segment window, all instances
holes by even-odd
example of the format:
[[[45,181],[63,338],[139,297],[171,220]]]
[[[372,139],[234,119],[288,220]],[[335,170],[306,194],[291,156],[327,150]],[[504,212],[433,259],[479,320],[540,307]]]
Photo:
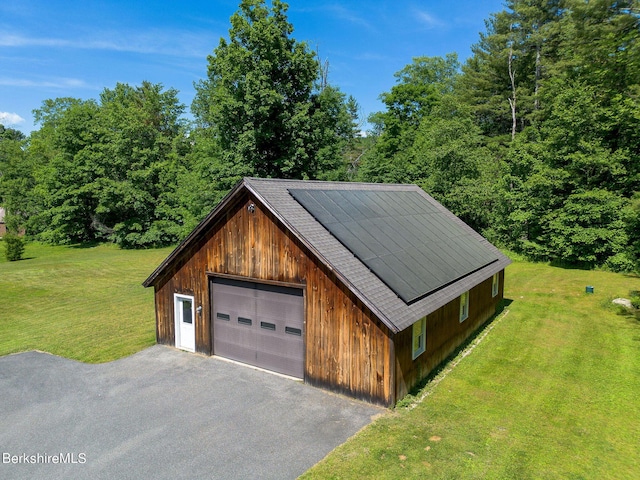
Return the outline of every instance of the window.
[[[261,328],[263,329],[275,331],[276,329],[276,325],[272,323],[268,322],[261,321],[260,324]]]
[[[498,295],[499,289],[499,273],[497,273],[493,275],[492,280],[492,297],[494,297]]]
[[[193,317],[192,300],[184,298],[179,301],[182,305],[182,316],[181,318],[184,323],[191,324],[193,323]]]
[[[412,330],[413,334],[412,353],[412,359],[414,360],[421,354],[425,351],[426,347],[426,316],[413,324]]]
[[[464,321],[468,318],[469,314],[469,292],[467,291],[460,296],[460,312],[459,321],[462,322]]]
[[[238,317],[238,319],[237,319],[239,324],[250,326],[252,325],[252,320],[248,318],[242,317]]]
[[[290,327],[286,326],[285,329],[285,333],[297,336],[302,336],[302,330],[298,328]]]

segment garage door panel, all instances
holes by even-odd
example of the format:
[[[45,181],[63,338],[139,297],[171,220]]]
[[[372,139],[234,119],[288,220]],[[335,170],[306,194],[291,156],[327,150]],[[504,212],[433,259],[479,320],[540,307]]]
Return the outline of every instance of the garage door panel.
[[[214,300],[218,300],[222,308],[226,307],[229,313],[235,318],[239,316],[243,317],[254,318],[256,313],[256,305],[254,300],[255,296],[255,290],[247,289],[241,289],[237,287],[230,287],[226,285],[216,285],[216,290],[220,287],[220,291],[216,292]],[[217,310],[222,312],[222,309]]]
[[[302,289],[297,289],[256,283],[214,278],[211,284],[212,292],[212,310],[214,345],[214,354],[303,379],[304,373],[304,303]]]
[[[258,350],[257,353],[257,362],[256,366],[260,366],[262,368],[298,378],[303,378],[303,367],[301,364],[295,368],[292,367],[292,363],[297,360],[297,357],[288,356],[281,353],[276,353],[266,352]]]
[[[257,337],[258,341],[257,350],[257,360],[260,366],[274,371],[302,378],[303,376],[303,344],[301,336],[296,336],[289,334],[285,334],[283,329],[272,333],[260,332]]]
[[[277,295],[277,298],[264,298],[258,297],[257,309],[260,313],[260,318],[262,318],[301,325],[303,324],[304,314],[304,309],[302,303],[297,296],[293,299],[285,298],[287,295]]]
[[[251,327],[249,326],[237,323],[237,317],[232,317],[234,320],[224,321],[218,319],[214,325],[215,331],[215,342],[214,349],[224,353],[224,356],[231,359],[244,362],[255,361],[256,339]]]

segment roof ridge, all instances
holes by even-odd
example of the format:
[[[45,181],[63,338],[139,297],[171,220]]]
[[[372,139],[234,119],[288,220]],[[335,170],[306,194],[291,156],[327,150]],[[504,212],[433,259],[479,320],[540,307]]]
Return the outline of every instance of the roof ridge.
[[[269,183],[293,183],[304,184],[304,183],[317,185],[322,184],[330,185],[372,186],[378,188],[399,187],[403,187],[403,189],[409,189],[406,187],[416,187],[422,189],[416,184],[389,183],[373,182],[363,182],[341,181],[334,181],[300,179],[287,179],[273,178],[251,177],[245,177],[242,179],[246,182],[255,182],[253,181]]]

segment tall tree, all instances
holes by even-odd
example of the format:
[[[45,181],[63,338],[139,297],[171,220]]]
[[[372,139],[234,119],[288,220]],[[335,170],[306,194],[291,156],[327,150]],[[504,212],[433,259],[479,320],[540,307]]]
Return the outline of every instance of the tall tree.
[[[294,178],[318,178],[342,165],[342,151],[338,146],[346,142],[351,132],[344,94],[320,81],[320,67],[315,55],[304,42],[298,42],[292,37],[293,29],[286,16],[288,5],[278,0],[274,0],[270,9],[263,0],[243,0],[238,11],[232,17],[228,40],[223,38],[209,59],[207,79],[196,83],[196,95],[192,108],[199,127],[207,130],[208,135],[217,141],[227,171],[250,172],[256,176]]]
[[[459,66],[456,54],[449,54],[445,57],[417,57],[409,64],[395,74],[396,83],[389,92],[382,93],[380,97],[387,109],[383,112],[378,112],[370,116],[369,120],[374,126],[374,133],[378,136],[375,148],[371,149],[363,159],[359,175],[361,180],[381,182],[405,182],[411,180],[407,169],[410,162],[410,151],[415,140],[417,131],[423,119],[430,115],[446,94],[451,92],[458,74]]]
[[[63,99],[45,102],[42,109],[36,111],[36,119],[43,124],[41,129],[33,134],[31,155],[40,159],[36,162],[37,191],[41,197],[42,209],[32,222],[33,231],[43,240],[59,243],[111,240],[125,247],[139,247],[163,245],[177,241],[182,235],[182,221],[176,189],[177,179],[182,169],[180,147],[187,142],[179,118],[184,108],[177,99],[177,92],[172,89],[164,91],[161,85],[144,82],[139,88],[120,83],[113,89],[105,89],[100,96],[100,102]]]
[[[9,231],[16,233],[24,227],[25,220],[32,209],[32,203],[29,195],[35,184],[32,169],[29,163],[26,151],[27,144],[25,135],[21,131],[5,127],[0,124],[0,204],[5,210],[6,216],[5,220],[8,226]]]
[[[562,14],[561,0],[508,0],[506,4],[507,9],[492,15],[486,22],[487,32],[480,35],[480,41],[472,47],[473,55],[464,66],[460,92],[468,103],[474,108],[477,122],[487,136],[502,137],[513,141],[516,133],[528,125],[536,118],[535,113],[540,107],[540,89],[557,54],[558,21]]]
[[[29,153],[34,157],[35,173],[38,183],[36,190],[42,208],[34,217],[29,219],[29,233],[37,234],[41,240],[53,243],[64,243],[90,241],[96,238],[91,226],[91,216],[97,205],[92,186],[98,174],[83,150],[92,146],[96,140],[93,132],[99,108],[98,103],[92,100],[84,101],[78,99],[62,98],[43,102],[42,108],[34,112],[34,117],[42,125],[39,131],[32,133],[32,147]]]
[[[475,125],[469,107],[461,103],[456,95],[446,95],[427,117],[423,119],[416,133],[407,170],[410,177],[409,181],[417,183],[427,192],[477,230],[483,230],[489,226],[497,180],[500,174],[500,164],[491,160],[490,153],[485,146],[479,127]]]

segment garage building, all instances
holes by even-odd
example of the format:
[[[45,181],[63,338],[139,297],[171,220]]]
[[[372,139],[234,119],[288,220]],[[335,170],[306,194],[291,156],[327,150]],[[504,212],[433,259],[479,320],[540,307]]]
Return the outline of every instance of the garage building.
[[[510,262],[505,255],[415,185],[372,184],[244,178],[143,283],[155,290],[157,342],[190,351],[220,356],[301,379],[308,383],[382,405],[394,405],[495,313],[503,295],[504,269]]]

